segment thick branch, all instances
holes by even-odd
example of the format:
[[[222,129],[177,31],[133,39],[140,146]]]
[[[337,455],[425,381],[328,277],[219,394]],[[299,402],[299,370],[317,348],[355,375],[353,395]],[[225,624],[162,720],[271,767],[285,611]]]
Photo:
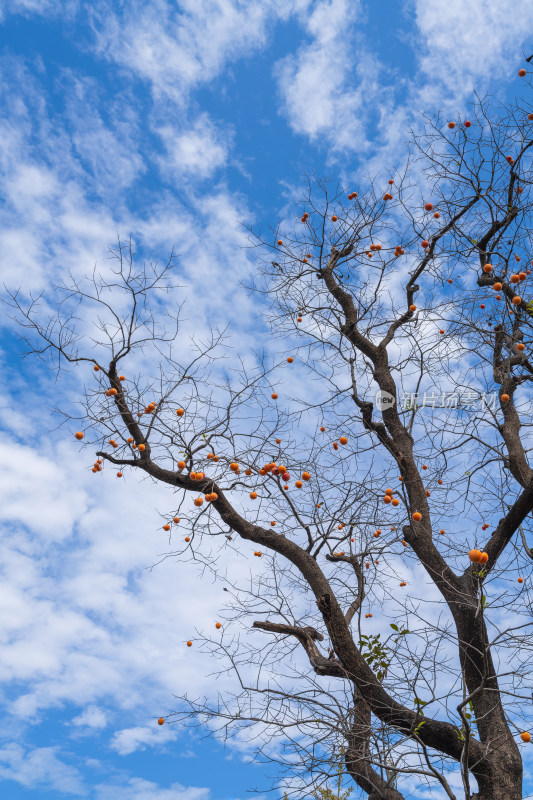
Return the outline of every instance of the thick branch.
[[[489,560],[485,568],[487,574],[494,567],[499,556],[527,516],[533,509],[533,479],[528,487],[521,493],[509,510],[505,517],[501,519],[499,523],[485,547],[485,551],[489,554]]]
[[[330,659],[322,655],[316,646],[315,641],[323,641],[324,636],[311,626],[301,628],[285,624],[280,624],[267,621],[254,621],[253,627],[270,632],[294,636],[303,646],[308,656],[310,663],[317,675],[322,675],[334,677],[347,678],[346,672],[339,661],[335,659]]]

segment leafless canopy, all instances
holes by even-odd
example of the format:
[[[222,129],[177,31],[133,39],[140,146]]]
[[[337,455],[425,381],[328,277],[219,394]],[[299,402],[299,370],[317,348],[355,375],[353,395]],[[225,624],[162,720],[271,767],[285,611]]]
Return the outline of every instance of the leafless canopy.
[[[401,175],[376,177],[365,192],[313,178],[295,220],[267,237],[248,231],[262,273],[252,288],[266,305],[271,329],[268,353],[237,357],[224,330],[192,342],[185,353],[177,314],[168,330],[159,331],[160,292],[170,291],[174,260],[137,269],[131,245],[117,245],[109,272],[58,288],[58,319],[43,324],[37,301],[12,293],[8,301],[27,331],[30,351],[58,356],[58,363],[100,367],[88,382],[82,415],[86,446],[93,444],[104,467],[138,471],[173,488],[171,547],[167,555],[199,566],[226,584],[228,604],[221,636],[195,638],[222,673],[232,673],[239,690],[213,699],[182,697],[167,722],[187,720],[221,736],[248,735],[264,758],[280,763],[289,789],[301,796],[327,778],[332,751],[343,746],[346,771],[364,798],[398,800],[424,782],[440,797],[509,800],[523,798],[519,735],[524,729],[524,701],[530,703],[530,519],[533,508],[530,403],[533,298],[529,291],[532,121],[522,106],[495,111],[479,100],[469,126],[462,120],[451,129],[440,119],[428,119],[425,135],[414,138],[410,159]],[[76,330],[76,306],[81,302],[94,312],[96,358]],[[241,570],[246,558],[263,557],[248,585],[238,585],[225,556],[230,551]],[[471,548],[488,554],[485,564],[468,560]],[[294,346],[279,359],[271,355],[289,340]],[[135,356],[140,375],[128,375],[127,365]],[[375,634],[378,621],[390,632]]]

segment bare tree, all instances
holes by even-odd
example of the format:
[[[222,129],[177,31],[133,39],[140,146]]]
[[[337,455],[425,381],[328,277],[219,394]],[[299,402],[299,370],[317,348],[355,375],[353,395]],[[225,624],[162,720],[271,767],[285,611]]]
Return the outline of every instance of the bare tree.
[[[57,320],[43,324],[36,301],[14,292],[8,301],[28,333],[29,351],[56,355],[59,363],[94,365],[94,384],[87,391],[82,415],[86,447],[97,443],[95,473],[106,467],[135,470],[173,487],[178,499],[169,514],[172,547],[167,556],[196,563],[226,583],[228,605],[221,637],[198,636],[193,642],[236,677],[238,691],[212,699],[183,697],[166,722],[187,721],[221,737],[245,733],[257,743],[257,755],[278,763],[294,794],[317,788],[332,774],[331,754],[342,749],[346,771],[363,797],[400,800],[418,784],[427,783],[439,796],[507,800],[522,799],[522,763],[518,741],[530,735],[524,729],[524,703],[531,702],[530,551],[527,544],[533,500],[530,403],[533,366],[529,359],[533,305],[529,300],[532,113],[522,106],[494,110],[478,99],[472,120],[448,124],[428,117],[425,135],[415,137],[403,174],[374,179],[367,192],[346,191],[330,182],[313,178],[294,223],[268,239],[249,230],[262,270],[253,290],[270,303],[271,351],[276,337],[299,344],[280,360],[258,352],[253,369],[233,354],[222,330],[194,343],[188,362],[174,356],[181,343],[177,316],[169,333],[159,331],[148,298],[171,289],[173,262],[136,269],[131,245],[115,247],[112,277],[70,282],[63,287]],[[82,301],[101,308],[99,359],[80,349],[73,305]],[[252,546],[264,569],[245,587],[219,566],[221,548],[251,558]],[[159,357],[159,375],[121,376],[128,357],[150,345],[149,369]],[[389,634],[373,633],[378,608]],[[276,388],[281,379],[291,383],[291,393]]]

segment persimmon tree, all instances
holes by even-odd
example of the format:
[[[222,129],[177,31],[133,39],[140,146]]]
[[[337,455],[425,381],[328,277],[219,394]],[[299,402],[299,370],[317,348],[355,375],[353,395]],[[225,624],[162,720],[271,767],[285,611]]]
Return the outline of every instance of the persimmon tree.
[[[226,585],[228,604],[221,627],[186,637],[235,678],[238,689],[217,699],[181,696],[178,707],[159,721],[202,726],[220,738],[246,735],[258,742],[256,754],[282,766],[293,797],[314,789],[332,775],[331,754],[342,749],[346,771],[361,797],[400,800],[425,783],[436,797],[517,800],[522,797],[522,748],[526,747],[531,684],[531,551],[528,544],[533,506],[533,470],[531,464],[532,297],[530,285],[532,112],[523,106],[495,110],[479,99],[470,120],[427,119],[424,135],[415,136],[402,174],[380,176],[356,190],[313,178],[295,216],[267,237],[247,229],[261,274],[251,288],[265,308],[272,331],[265,352],[237,356],[226,333],[214,331],[193,341],[187,361],[177,315],[171,331],[160,330],[160,292],[171,292],[174,261],[137,268],[131,246],[119,244],[110,273],[64,283],[56,321],[43,323],[37,302],[13,292],[8,301],[27,331],[30,350],[88,370],[82,417],[62,413],[72,432],[84,433],[80,451],[95,450],[94,471],[143,474],[173,489],[167,517],[171,557],[209,569]],[[79,301],[102,310],[92,351],[80,342],[74,321]],[[253,581],[239,583],[231,568],[249,558]],[[127,368],[135,357],[145,365],[136,378]]]

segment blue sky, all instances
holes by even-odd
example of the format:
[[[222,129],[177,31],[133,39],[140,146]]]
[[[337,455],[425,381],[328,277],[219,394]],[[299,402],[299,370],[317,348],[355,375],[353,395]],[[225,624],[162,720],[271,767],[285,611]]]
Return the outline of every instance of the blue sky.
[[[525,91],[516,74],[532,47],[533,5],[501,0],[353,0],[191,0],[187,2],[114,0],[0,0],[0,271],[5,287],[38,294],[60,280],[68,267],[78,276],[107,263],[107,247],[132,234],[140,257],[164,260],[173,246],[180,257],[180,277],[190,310],[184,332],[202,334],[209,324],[228,325],[232,347],[242,352],[265,342],[260,303],[241,286],[254,276],[254,252],[247,249],[243,223],[275,229],[292,211],[305,186],[305,175],[336,176],[343,185],[363,186],[367,174],[390,175],[404,163],[409,129],[419,126],[419,111],[438,112],[451,119],[470,110],[474,91],[508,101]],[[162,488],[147,483],[95,481],[80,450],[65,429],[56,429],[49,409],[58,404],[73,409],[81,386],[76,372],[58,384],[44,363],[21,359],[13,328],[6,319],[1,354],[4,379],[1,391],[2,460],[11,467],[2,483],[1,524],[0,793],[7,798],[72,798],[147,800],[242,800],[253,787],[269,788],[273,768],[251,763],[249,743],[235,740],[226,747],[171,725],[159,729],[154,720],[174,708],[173,696],[189,688],[201,695],[213,691],[207,654],[184,648],[185,640],[213,623],[224,600],[221,587],[205,581],[192,569],[177,576],[177,564],[168,560],[149,570],[164,550],[159,517],[170,501]]]

